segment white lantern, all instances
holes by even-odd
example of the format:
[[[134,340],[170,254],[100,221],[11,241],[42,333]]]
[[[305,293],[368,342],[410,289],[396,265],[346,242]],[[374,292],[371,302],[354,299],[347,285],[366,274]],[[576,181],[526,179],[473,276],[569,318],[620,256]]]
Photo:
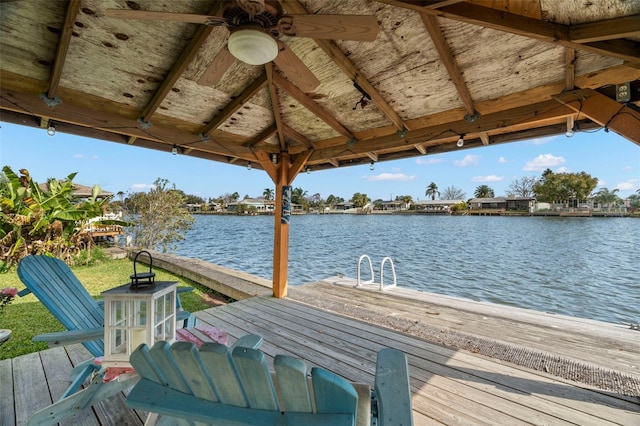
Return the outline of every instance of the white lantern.
[[[167,282],[159,281],[154,286],[134,290],[127,284],[102,292],[104,299],[105,326],[104,335],[104,358],[103,365],[107,367],[125,367],[130,366],[129,361],[130,354],[142,343],[152,346],[156,341],[166,341],[174,343],[176,335],[176,294],[177,282]]]

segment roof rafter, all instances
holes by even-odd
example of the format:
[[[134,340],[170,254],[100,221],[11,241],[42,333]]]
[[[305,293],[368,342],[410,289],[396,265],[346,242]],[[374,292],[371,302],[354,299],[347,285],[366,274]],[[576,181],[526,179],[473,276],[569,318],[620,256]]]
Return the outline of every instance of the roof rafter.
[[[273,113],[277,131],[280,148],[281,152],[286,150],[286,145],[283,128],[282,114],[273,77],[274,73],[273,66],[271,63],[266,63],[265,66],[268,84],[268,89],[272,106]]]
[[[313,39],[346,75],[366,92],[371,96],[371,100],[376,106],[393,124],[400,132],[408,127],[402,119],[362,73],[335,43],[331,40],[319,39]],[[286,8],[291,10],[292,12],[301,14],[308,13],[306,9],[296,0],[285,1]]]
[[[435,47],[439,54],[441,60],[445,66],[469,117],[475,116],[476,112],[475,106],[469,90],[462,77],[462,73],[452,54],[448,44],[445,39],[438,22],[438,17],[424,13],[419,14],[433,42]]]
[[[214,28],[206,25],[200,25],[186,48],[182,52],[179,58],[173,65],[170,71],[141,114],[141,122],[149,122],[152,116],[162,103],[179,78],[183,73],[187,67],[193,60],[197,52],[202,46]],[[222,9],[222,3],[217,1],[215,5],[211,10],[209,14],[214,15],[218,14]]]
[[[64,66],[75,21],[79,11],[81,0],[73,0],[69,2],[67,9],[60,39],[55,56],[53,69],[50,77],[46,95],[48,99],[54,99],[57,95],[58,87]]]
[[[217,128],[228,119],[253,97],[259,91],[267,84],[267,77],[265,73],[261,73],[259,77],[254,80],[239,96],[234,99],[225,107],[223,111],[218,114],[203,128],[202,133],[203,135],[208,136]]]

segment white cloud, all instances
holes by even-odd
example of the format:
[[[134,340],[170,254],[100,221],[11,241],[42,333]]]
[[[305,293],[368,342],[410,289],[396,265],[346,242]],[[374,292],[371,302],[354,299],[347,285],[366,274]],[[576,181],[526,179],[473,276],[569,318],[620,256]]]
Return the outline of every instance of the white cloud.
[[[136,192],[143,192],[155,187],[153,184],[150,184],[139,183],[131,185],[130,189]]]
[[[614,189],[617,189],[621,191],[634,191],[639,188],[640,188],[640,180],[638,179],[630,179],[630,180],[617,184]]]
[[[429,165],[430,164],[436,164],[441,163],[445,161],[444,158],[440,157],[431,157],[427,158],[419,158],[416,160],[416,164],[421,164],[419,165],[425,164]]]
[[[507,163],[507,162],[506,158],[501,156],[500,158],[499,156],[498,162],[503,164],[506,163]]]
[[[378,175],[368,176],[364,176],[367,181],[412,181],[416,180],[416,176],[408,176],[404,174],[400,173],[394,173],[396,174],[388,173],[382,173]]]
[[[458,166],[459,167],[464,167],[477,164],[479,160],[482,157],[475,155],[466,155],[462,160],[458,160],[454,161],[454,165]]]
[[[527,162],[522,171],[542,171],[548,168],[558,167],[565,163],[565,159],[561,156],[557,157],[550,154],[543,154],[538,156],[532,160]]]
[[[490,175],[486,176],[476,176],[471,179],[474,182],[486,182],[490,183],[493,182],[499,182],[504,180],[504,177],[500,176],[493,175]]]

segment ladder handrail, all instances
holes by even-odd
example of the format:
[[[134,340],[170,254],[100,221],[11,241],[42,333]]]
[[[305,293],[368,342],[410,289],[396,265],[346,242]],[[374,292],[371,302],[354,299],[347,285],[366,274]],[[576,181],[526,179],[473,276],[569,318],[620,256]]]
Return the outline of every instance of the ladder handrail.
[[[393,262],[391,258],[390,257],[386,257],[381,261],[380,272],[380,286],[379,290],[381,291],[385,290],[384,285],[384,265],[388,260],[390,263],[393,276],[393,284],[386,287],[389,288],[397,287],[397,283],[395,270]]]
[[[357,269],[357,280],[356,287],[360,287],[364,285],[365,284],[370,284],[374,283],[374,273],[371,260],[369,256],[367,255],[361,255],[358,262]],[[369,264],[371,280],[365,281],[361,281],[361,263],[364,258],[368,259]]]

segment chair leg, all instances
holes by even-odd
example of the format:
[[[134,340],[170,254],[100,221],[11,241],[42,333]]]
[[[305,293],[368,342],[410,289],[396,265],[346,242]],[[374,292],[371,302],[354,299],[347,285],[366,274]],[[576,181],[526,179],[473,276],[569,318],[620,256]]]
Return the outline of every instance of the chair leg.
[[[73,380],[60,399],[64,399],[77,392],[81,386],[89,376],[100,369],[100,366],[93,363],[93,360],[89,360],[80,364],[73,369],[71,376]]]
[[[31,416],[28,423],[30,425],[54,425],[58,423],[62,420],[69,417],[98,402],[108,398],[132,386],[140,379],[137,374],[122,375],[119,379],[106,383],[103,382],[104,369],[100,373],[95,375],[87,387],[42,409]]]

